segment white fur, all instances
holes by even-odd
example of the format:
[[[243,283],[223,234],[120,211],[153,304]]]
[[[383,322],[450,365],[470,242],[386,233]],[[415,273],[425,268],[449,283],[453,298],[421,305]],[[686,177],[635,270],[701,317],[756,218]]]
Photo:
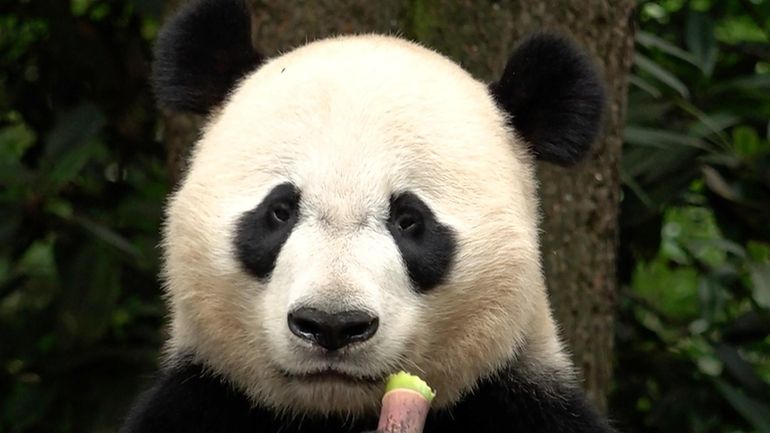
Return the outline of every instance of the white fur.
[[[313,43],[273,59],[243,80],[208,125],[195,150],[189,173],[169,204],[165,240],[167,290],[173,313],[171,353],[190,352],[249,394],[255,402],[290,412],[357,413],[376,410],[382,387],[341,383],[306,384],[282,377],[280,370],[299,373],[330,367],[353,374],[380,375],[402,368],[421,375],[438,390],[437,406],[450,404],[505,362],[517,358],[535,373],[547,370],[567,371],[569,364],[559,344],[546,297],[539,256],[537,234],[537,201],[532,159],[510,129],[484,86],[450,60],[420,46],[388,36],[339,37]],[[458,237],[457,257],[447,282],[422,295],[413,291],[395,243],[385,227],[390,195],[411,190],[427,203],[441,222],[454,228]],[[245,273],[235,258],[233,239],[237,217],[258,205],[275,184],[291,181],[301,189],[301,219],[279,254],[273,275],[265,285]],[[381,327],[372,339],[343,350],[343,356],[332,362],[290,333],[285,317],[292,307],[309,303],[336,311],[361,307],[379,315]]]

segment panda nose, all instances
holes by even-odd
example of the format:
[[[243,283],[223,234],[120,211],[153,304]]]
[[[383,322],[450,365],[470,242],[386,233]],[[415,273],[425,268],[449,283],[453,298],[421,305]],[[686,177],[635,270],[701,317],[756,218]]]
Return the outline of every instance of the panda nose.
[[[330,313],[312,308],[303,307],[288,313],[288,325],[292,333],[301,338],[331,351],[336,350],[356,342],[368,341],[376,332],[379,324],[379,318],[363,311],[348,311],[336,313]]]

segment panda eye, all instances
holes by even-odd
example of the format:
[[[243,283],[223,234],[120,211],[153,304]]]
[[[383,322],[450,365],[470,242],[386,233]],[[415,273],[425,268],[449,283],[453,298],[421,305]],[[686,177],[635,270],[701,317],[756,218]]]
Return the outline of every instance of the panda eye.
[[[270,217],[273,222],[279,224],[283,224],[289,221],[292,215],[293,211],[291,207],[287,203],[283,202],[277,202],[272,208],[270,212]]]
[[[422,222],[420,216],[410,211],[403,213],[396,218],[395,224],[399,231],[405,234],[417,234],[421,227]]]

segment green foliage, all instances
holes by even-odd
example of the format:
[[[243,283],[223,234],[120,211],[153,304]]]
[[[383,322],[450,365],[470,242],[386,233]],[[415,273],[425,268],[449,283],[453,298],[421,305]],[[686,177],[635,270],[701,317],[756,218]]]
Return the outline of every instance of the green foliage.
[[[620,274],[622,285],[620,318],[617,329],[618,361],[612,404],[616,417],[628,432],[690,431],[695,432],[770,432],[770,122],[770,42],[770,2],[765,0],[727,1],[672,0],[640,3],[640,28],[631,85],[622,169],[623,191],[621,230]]]
[[[163,150],[156,138],[156,114],[146,81],[150,39],[147,29],[156,28],[157,14],[140,13],[146,2],[85,0],[68,2],[50,1],[19,2],[0,14],[0,250],[0,432],[81,432],[114,430],[136,390],[138,376],[155,369],[163,311],[159,298],[157,245],[162,203],[167,192]]]

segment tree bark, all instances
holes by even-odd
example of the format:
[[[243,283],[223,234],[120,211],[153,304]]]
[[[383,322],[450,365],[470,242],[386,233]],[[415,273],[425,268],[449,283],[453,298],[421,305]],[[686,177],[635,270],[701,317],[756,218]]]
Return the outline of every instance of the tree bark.
[[[617,283],[616,272],[616,258],[619,230],[618,223],[620,188],[619,172],[627,89],[627,79],[633,53],[632,2],[615,0],[570,1],[570,6],[560,0],[554,0],[551,7],[535,19],[546,25],[563,24],[599,60],[607,83],[608,101],[603,135],[596,143],[587,161],[571,171],[544,164],[539,167],[541,186],[543,217],[542,254],[553,306],[576,365],[582,372],[586,391],[601,410],[606,409],[606,395],[611,381],[614,340],[614,325]]]
[[[480,79],[490,81],[499,75],[517,40],[527,33],[544,29],[558,29],[571,34],[593,54],[607,82],[609,102],[602,134],[587,160],[571,170],[543,164],[538,170],[541,183],[543,223],[542,251],[546,275],[556,316],[576,364],[581,369],[588,396],[603,410],[612,370],[613,330],[616,285],[615,268],[619,190],[619,162],[625,113],[627,79],[633,47],[632,16],[634,0],[508,0],[493,2],[475,2],[468,0],[319,0],[315,1],[293,0],[272,1],[250,0],[253,11],[254,45],[262,54],[270,56],[315,39],[337,34],[378,32],[401,35],[418,41],[451,57]],[[188,130],[198,123],[174,114],[168,123],[167,138],[172,173],[179,173],[193,134]]]

